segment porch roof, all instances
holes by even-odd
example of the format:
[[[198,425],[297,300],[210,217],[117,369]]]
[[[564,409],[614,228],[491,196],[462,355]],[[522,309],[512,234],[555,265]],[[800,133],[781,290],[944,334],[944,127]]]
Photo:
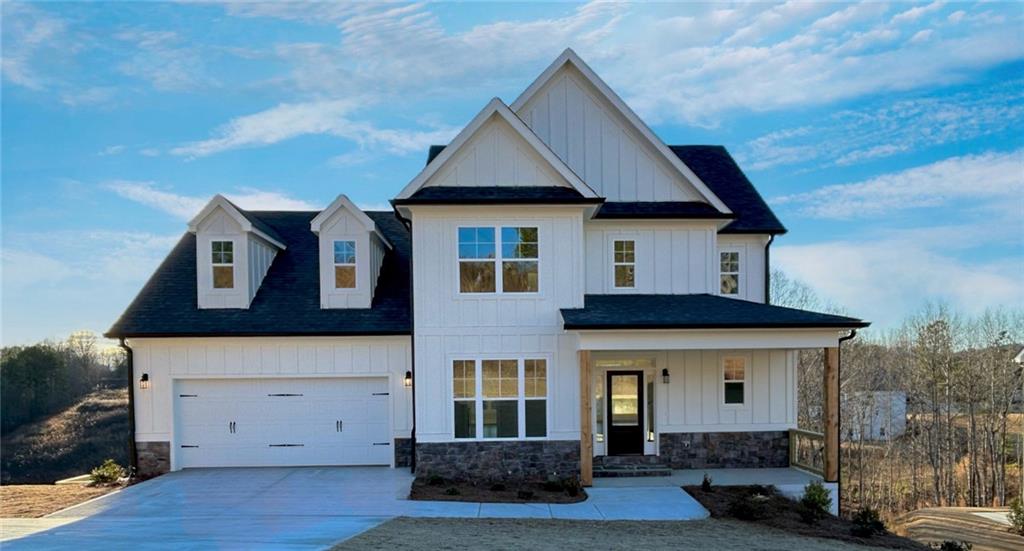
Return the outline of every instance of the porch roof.
[[[623,294],[611,295],[585,295],[584,308],[561,309],[565,330],[684,329],[850,329],[867,327],[869,323],[860,319],[759,303],[707,294],[667,295]]]

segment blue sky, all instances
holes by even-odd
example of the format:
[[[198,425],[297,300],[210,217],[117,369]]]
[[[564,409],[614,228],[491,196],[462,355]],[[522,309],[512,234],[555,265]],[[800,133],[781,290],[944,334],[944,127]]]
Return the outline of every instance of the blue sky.
[[[2,342],[7,345],[109,327],[186,228],[185,222],[213,193],[224,193],[247,208],[322,208],[343,191],[364,208],[380,208],[422,168],[428,144],[448,141],[494,95],[511,102],[567,45],[573,47],[668,144],[724,143],[791,231],[773,244],[773,263],[850,312],[889,328],[930,301],[944,301],[970,314],[992,307],[1024,308],[1024,9],[1020,3],[839,3],[624,5],[539,4],[71,3],[20,4],[2,4]]]

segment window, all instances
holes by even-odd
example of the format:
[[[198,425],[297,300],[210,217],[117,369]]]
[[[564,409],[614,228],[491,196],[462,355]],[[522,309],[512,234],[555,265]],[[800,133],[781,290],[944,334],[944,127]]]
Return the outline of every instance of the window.
[[[453,360],[454,438],[530,438],[545,437],[547,432],[547,378],[546,359],[487,359],[483,360]],[[478,380],[480,391],[476,391]]]
[[[352,289],[356,287],[356,246],[355,241],[333,241],[333,247],[335,288],[340,289]]]
[[[736,251],[720,251],[720,294],[725,295],[738,295],[740,292],[740,253]]]
[[[635,242],[632,240],[615,240],[613,243],[614,288],[635,288]]]
[[[216,289],[232,289],[234,285],[233,254],[233,241],[211,241],[213,287]]]
[[[745,384],[746,360],[742,357],[727,357],[723,359],[723,403],[727,405],[743,405],[745,401]]]
[[[538,270],[539,247],[537,227],[500,227],[500,248],[495,239],[497,232],[495,227],[461,227],[458,231],[459,287],[461,293],[528,293],[537,292],[539,287]],[[501,278],[496,277],[499,264],[501,269]]]

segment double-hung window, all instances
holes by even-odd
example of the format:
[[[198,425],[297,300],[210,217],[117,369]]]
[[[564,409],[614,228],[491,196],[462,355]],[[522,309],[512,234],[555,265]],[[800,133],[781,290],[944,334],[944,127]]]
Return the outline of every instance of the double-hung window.
[[[726,405],[743,405],[745,401],[746,365],[746,358],[730,356],[723,358],[723,403]]]
[[[740,295],[740,253],[737,251],[720,251],[720,294],[725,295]]]
[[[539,254],[538,227],[459,227],[458,232],[458,250],[459,292],[464,293],[537,293],[539,286]],[[500,241],[496,241],[496,236],[500,236]],[[499,266],[501,274],[499,279],[498,274]]]
[[[459,359],[452,362],[454,437],[458,439],[491,439],[542,438],[547,436],[547,365],[545,359],[491,359],[473,360]]]
[[[635,241],[631,240],[613,240],[613,255],[614,289],[635,288]]]
[[[232,289],[234,285],[233,241],[211,241],[211,255],[213,287],[216,289]]]
[[[333,242],[334,276],[336,289],[351,289],[356,287],[356,246],[355,241],[339,240]]]

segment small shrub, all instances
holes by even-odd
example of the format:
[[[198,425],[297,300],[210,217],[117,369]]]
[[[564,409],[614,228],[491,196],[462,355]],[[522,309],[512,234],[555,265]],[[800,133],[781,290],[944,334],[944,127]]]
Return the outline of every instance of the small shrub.
[[[524,500],[529,500],[534,498],[534,492],[530,490],[520,490],[516,493],[518,498]]]
[[[728,510],[730,515],[741,520],[746,520],[750,521],[763,519],[769,517],[769,496],[762,494],[755,494],[745,497],[736,499],[730,505]]]
[[[579,480],[574,477],[570,477],[562,481],[563,488],[569,497],[575,497],[579,495],[581,488]]]
[[[712,478],[706,473],[704,473],[701,485],[702,492],[710,492],[713,490],[712,485]]]
[[[543,489],[548,492],[559,492],[563,491],[563,485],[562,481],[558,480],[548,480],[543,483]]]
[[[505,491],[506,489],[506,485],[500,482],[496,482],[490,485],[490,491],[497,492]]]
[[[803,495],[799,502],[798,512],[805,523],[812,524],[824,518],[830,514],[832,500],[828,491],[821,482],[815,481],[807,485]]]
[[[1008,514],[1008,519],[1011,525],[1011,531],[1017,534],[1024,535],[1024,502],[1019,498],[1014,498],[1010,504]]]
[[[444,478],[438,475],[432,475],[428,477],[428,484],[432,486],[440,486],[444,485]]]
[[[125,470],[112,459],[108,459],[101,465],[93,469],[90,474],[90,478],[93,484],[108,484],[116,482],[125,475]]]
[[[458,488],[454,487],[449,487],[444,491],[445,495],[453,496],[460,495],[461,493]]]
[[[851,528],[851,534],[858,537],[863,537],[867,538],[877,534],[881,534],[885,532],[885,528],[884,524],[881,520],[878,512],[872,508],[868,507],[863,507],[854,514],[851,520],[853,524]]]
[[[947,540],[939,544],[932,544],[931,547],[939,551],[969,551],[973,548],[972,544],[960,541],[951,540]]]

